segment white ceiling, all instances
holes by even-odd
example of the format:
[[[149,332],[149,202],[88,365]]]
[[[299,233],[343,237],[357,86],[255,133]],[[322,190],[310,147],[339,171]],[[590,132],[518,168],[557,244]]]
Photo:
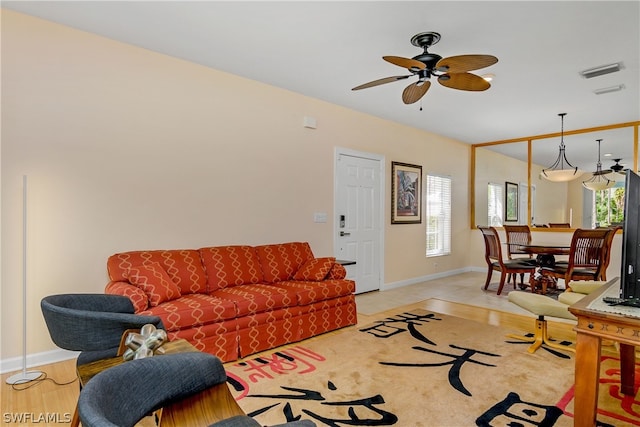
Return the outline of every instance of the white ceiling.
[[[475,143],[560,132],[559,112],[566,112],[564,131],[640,120],[640,1],[530,1],[445,1],[324,1],[320,2],[288,1],[283,2],[155,1],[126,2],[116,1],[20,2],[2,1],[2,7],[12,9],[299,93],[469,143]],[[491,54],[500,58],[497,64],[474,72],[496,74],[491,88],[483,92],[465,92],[444,87],[435,82],[420,103],[405,106],[401,99],[402,90],[416,77],[359,91],[351,91],[351,87],[380,78],[408,74],[405,70],[382,60],[383,55],[413,57],[422,51],[409,43],[412,36],[423,31],[437,31],[443,36],[429,51],[444,57],[465,54]],[[625,66],[620,72],[589,79],[582,78],[578,71],[619,61]],[[614,151],[616,142],[603,136],[589,134],[586,151],[594,163],[597,156],[596,138],[603,138],[603,152]],[[624,83],[624,91],[595,96],[593,90]],[[551,163],[557,154],[557,143],[552,145]],[[567,156],[573,157],[567,142]]]

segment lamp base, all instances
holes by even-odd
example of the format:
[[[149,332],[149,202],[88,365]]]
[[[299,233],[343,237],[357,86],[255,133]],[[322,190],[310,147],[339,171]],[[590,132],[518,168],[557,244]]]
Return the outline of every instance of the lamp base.
[[[44,373],[40,371],[24,371],[17,374],[11,376],[6,379],[6,383],[11,385],[16,384],[21,384],[30,382],[40,377]]]

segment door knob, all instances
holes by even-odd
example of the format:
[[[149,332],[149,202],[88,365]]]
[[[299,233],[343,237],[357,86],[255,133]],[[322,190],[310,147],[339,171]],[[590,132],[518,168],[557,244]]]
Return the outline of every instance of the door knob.
[[[346,236],[350,236],[350,233],[342,231],[340,231],[340,236],[342,237]]]

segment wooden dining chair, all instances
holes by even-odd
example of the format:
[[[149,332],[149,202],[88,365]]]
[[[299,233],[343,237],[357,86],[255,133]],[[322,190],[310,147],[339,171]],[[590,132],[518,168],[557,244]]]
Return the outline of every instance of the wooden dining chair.
[[[541,268],[540,272],[543,276],[558,279],[563,279],[568,288],[570,281],[589,280],[600,280],[602,276],[602,271],[606,262],[606,247],[608,235],[613,229],[605,228],[600,229],[576,229],[573,234],[571,244],[568,262],[566,264],[562,263],[557,263],[553,266],[546,266]]]
[[[608,228],[611,229],[610,230],[605,241],[605,248],[604,261],[603,265],[601,269],[600,276],[597,280],[606,281],[606,272],[608,267],[610,263],[612,248],[613,240],[618,230],[620,230],[623,228],[620,226],[612,226]]]
[[[528,225],[504,225],[506,240],[507,255],[508,259],[515,259],[536,266],[536,261],[532,257],[532,255],[521,249],[521,245],[526,244],[530,244],[532,238],[530,229]],[[520,282],[521,288],[524,288],[524,273],[520,273]],[[516,275],[509,275],[506,281],[510,281],[511,277],[512,276],[515,283]]]
[[[500,295],[504,286],[506,279],[509,274],[534,274],[536,266],[517,259],[503,259],[500,239],[497,231],[494,227],[482,226],[478,226],[482,233],[485,245],[485,258],[488,268],[486,282],[483,290],[487,290],[492,277],[493,271],[500,271],[501,275],[497,295]],[[515,288],[515,279],[514,281],[514,290]]]
[[[550,223],[548,224],[549,228],[571,228],[570,223]]]

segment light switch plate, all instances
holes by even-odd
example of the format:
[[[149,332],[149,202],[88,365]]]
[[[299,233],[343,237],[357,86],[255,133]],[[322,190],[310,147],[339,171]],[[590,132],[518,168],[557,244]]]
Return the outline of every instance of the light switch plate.
[[[327,221],[327,213],[321,212],[318,212],[314,213],[314,222],[317,223],[326,223]]]

